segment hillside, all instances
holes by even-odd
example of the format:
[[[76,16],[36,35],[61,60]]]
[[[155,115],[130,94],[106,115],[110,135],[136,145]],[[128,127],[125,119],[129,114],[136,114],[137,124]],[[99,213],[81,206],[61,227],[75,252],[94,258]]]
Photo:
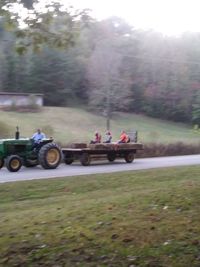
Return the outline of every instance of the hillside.
[[[0,122],[6,122],[10,128],[10,132],[14,134],[16,125],[20,127],[21,136],[29,137],[38,128],[42,128],[48,135],[52,135],[54,139],[63,143],[66,143],[74,141],[83,142],[87,142],[93,138],[94,131],[99,130],[104,136],[106,122],[104,117],[90,113],[82,109],[74,108],[44,107],[41,112],[35,113],[21,113],[0,111]],[[200,139],[200,134],[194,132],[188,125],[181,124],[150,118],[146,116],[126,113],[118,113],[113,116],[111,123],[111,129],[114,141],[118,139],[122,129],[137,129],[139,133],[139,141],[146,143],[148,142],[169,143],[180,141],[187,143],[199,143]]]

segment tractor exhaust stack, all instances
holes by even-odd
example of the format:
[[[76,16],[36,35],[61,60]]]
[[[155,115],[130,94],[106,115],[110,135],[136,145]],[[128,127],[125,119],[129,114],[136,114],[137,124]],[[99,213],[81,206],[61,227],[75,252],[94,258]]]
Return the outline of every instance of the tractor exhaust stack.
[[[19,139],[20,137],[19,127],[17,125],[15,135],[15,139]]]

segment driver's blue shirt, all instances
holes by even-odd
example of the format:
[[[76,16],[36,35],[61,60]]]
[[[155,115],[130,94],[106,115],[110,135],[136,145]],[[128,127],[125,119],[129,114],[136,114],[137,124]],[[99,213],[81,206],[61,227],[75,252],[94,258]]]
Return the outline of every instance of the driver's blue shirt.
[[[45,134],[44,133],[40,133],[36,132],[32,137],[32,138],[34,141],[35,142],[39,142],[41,140],[46,138]]]

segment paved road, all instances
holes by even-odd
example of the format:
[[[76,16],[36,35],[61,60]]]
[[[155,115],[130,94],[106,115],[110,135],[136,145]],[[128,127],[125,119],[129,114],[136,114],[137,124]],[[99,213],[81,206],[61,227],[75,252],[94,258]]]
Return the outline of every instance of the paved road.
[[[188,156],[184,156],[162,157],[150,158],[140,159],[136,159],[133,163],[129,164],[125,163],[122,159],[113,163],[103,162],[94,162],[89,166],[85,167],[81,165],[78,162],[70,165],[61,164],[57,169],[53,170],[44,170],[39,166],[32,168],[22,168],[19,172],[15,173],[8,172],[6,168],[2,168],[0,171],[0,183],[10,182],[15,181],[29,180],[47,178],[52,178],[59,177],[80,175],[100,173],[106,173],[123,171],[136,170],[148,169],[157,168],[177,166],[196,165],[200,165],[200,155],[192,155]]]

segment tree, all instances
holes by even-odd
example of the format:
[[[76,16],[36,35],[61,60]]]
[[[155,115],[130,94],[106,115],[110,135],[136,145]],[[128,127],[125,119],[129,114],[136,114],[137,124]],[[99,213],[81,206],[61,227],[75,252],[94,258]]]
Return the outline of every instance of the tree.
[[[83,12],[77,12],[73,9],[63,7],[58,1],[49,1],[45,8],[38,9],[39,3],[44,5],[46,1],[26,0],[21,1],[7,0],[1,1],[0,20],[0,91],[17,91],[33,93],[33,92],[44,93],[45,104],[52,105],[71,105],[79,103],[85,103],[91,108],[102,112],[107,118],[107,128],[110,128],[110,119],[114,111],[124,111],[142,113],[159,118],[192,123],[198,121],[199,107],[198,93],[200,90],[200,33],[185,34],[179,37],[167,37],[155,32],[137,30],[131,27],[121,19],[115,18],[99,21],[92,20]],[[22,3],[28,15],[22,19],[21,15],[12,9],[12,5],[18,5]],[[89,27],[84,27],[87,21]]]
[[[69,49],[66,51],[49,48],[45,47],[38,55],[33,53],[31,54],[29,70],[29,75],[26,90],[33,93],[36,89],[40,91],[39,92],[44,94],[45,105],[54,105],[60,106],[71,105],[75,102],[76,103],[78,98],[80,98],[81,93],[79,89],[83,79],[83,75],[82,74],[84,66],[82,66],[80,61],[76,54],[76,49],[74,48]]]
[[[89,94],[89,101],[90,105],[103,112],[107,119],[106,127],[109,131],[110,127],[110,119],[113,111],[118,110],[126,110],[128,106],[129,98],[128,99],[129,91],[129,86],[128,80],[126,80],[125,74],[122,73],[121,67],[122,59],[120,55],[114,51],[113,47],[108,44],[104,43],[99,43],[92,55],[89,61],[88,74],[88,78],[90,87]]]
[[[88,73],[89,89],[88,93],[90,105],[94,108],[101,111],[106,117],[106,127],[109,131],[110,127],[110,121],[113,111],[120,110],[127,110],[129,101],[130,90],[129,75],[122,67],[123,57],[120,53],[120,46],[122,43],[122,39],[124,39],[127,29],[121,21],[115,18],[110,19],[112,20],[104,21],[98,25],[100,27],[98,37],[95,44],[95,47],[92,53],[88,62]],[[118,23],[122,23],[121,25]]]
[[[78,11],[71,7],[66,7],[59,1],[53,1],[46,2],[41,7],[41,2],[36,0],[23,0],[19,1],[7,0],[1,0],[0,4],[1,10],[0,15],[4,17],[5,26],[6,26],[13,30],[17,38],[17,42],[16,49],[19,54],[23,54],[31,47],[35,52],[39,50],[44,43],[51,47],[63,48],[64,46],[65,49],[74,45],[77,37],[82,27],[86,25],[90,19],[87,10]],[[21,15],[23,10],[23,16]]]
[[[193,123],[198,125],[199,127],[200,125],[200,92],[198,91],[195,96],[194,105],[193,103],[192,117],[192,121]]]

